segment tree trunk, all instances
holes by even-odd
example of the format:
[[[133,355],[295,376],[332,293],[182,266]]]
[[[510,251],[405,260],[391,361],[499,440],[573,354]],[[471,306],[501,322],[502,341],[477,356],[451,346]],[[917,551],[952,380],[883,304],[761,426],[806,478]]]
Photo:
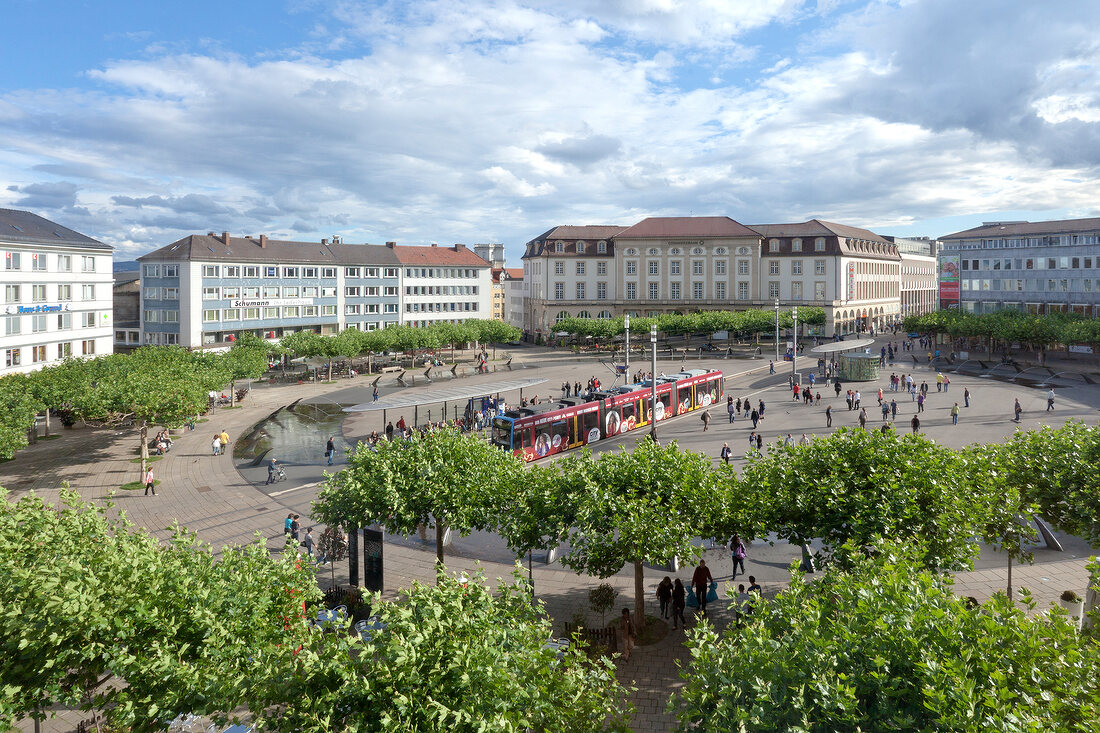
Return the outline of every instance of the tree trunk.
[[[1007,590],[1007,594],[1010,600],[1012,600],[1012,557],[1010,553],[1008,557]]]
[[[644,568],[641,561],[634,561],[635,621],[636,630],[640,633],[645,627],[645,602],[644,579]]]
[[[140,452],[141,460],[141,472],[142,480],[144,480],[144,476],[147,469],[148,451],[148,443],[147,438],[148,428],[147,423],[143,421],[140,428],[141,448]]]
[[[235,379],[231,383],[231,393],[230,397],[231,403],[230,407],[235,407],[236,398],[235,391],[236,393],[235,386]]]
[[[444,566],[444,555],[443,544],[445,529],[443,522],[439,517],[435,517],[436,540],[437,562],[440,566]]]
[[[327,381],[332,382],[332,374],[333,360],[331,357],[328,361],[328,372]]]
[[[50,434],[50,409],[51,408],[47,407],[44,412],[44,436],[48,437]]]

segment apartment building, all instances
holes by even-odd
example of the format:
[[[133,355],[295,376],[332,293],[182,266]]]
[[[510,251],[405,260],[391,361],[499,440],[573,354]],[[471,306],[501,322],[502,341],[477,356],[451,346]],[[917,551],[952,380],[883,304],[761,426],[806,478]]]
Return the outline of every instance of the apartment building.
[[[401,264],[402,312],[402,323],[415,326],[429,325],[438,322],[460,322],[470,319],[492,319],[492,284],[490,264],[464,245],[459,243],[448,247],[436,246],[397,246],[387,243]]]
[[[3,329],[0,333],[0,375],[32,371],[70,357],[87,357],[112,353],[112,266],[113,252],[110,246],[27,211],[0,208],[0,249],[3,296]]]

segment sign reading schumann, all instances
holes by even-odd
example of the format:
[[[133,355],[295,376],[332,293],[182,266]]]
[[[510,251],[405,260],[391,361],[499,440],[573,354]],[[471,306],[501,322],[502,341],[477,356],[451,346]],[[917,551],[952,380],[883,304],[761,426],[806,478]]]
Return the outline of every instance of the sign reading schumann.
[[[291,298],[287,299],[233,299],[231,307],[236,308],[256,308],[286,306],[303,306],[314,305],[314,299],[310,298]]]

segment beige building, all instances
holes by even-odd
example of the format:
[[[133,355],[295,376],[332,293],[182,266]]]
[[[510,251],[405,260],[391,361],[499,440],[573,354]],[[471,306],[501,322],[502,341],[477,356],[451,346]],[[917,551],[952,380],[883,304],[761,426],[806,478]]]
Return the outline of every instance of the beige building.
[[[745,226],[727,217],[663,217],[646,219],[632,226],[556,226],[528,243],[523,260],[525,278],[529,291],[524,311],[524,328],[534,334],[551,332],[555,323],[565,317],[613,318],[626,314],[645,316],[711,310],[730,310],[773,307],[777,298],[783,307],[794,305],[820,306],[825,309],[827,322],[822,335],[856,332],[872,326],[881,327],[901,317],[901,255],[896,244],[868,230],[817,220],[787,224]]]
[[[885,236],[898,247],[901,256],[900,313],[903,318],[910,315],[920,315],[938,310],[938,283],[937,260],[938,242],[927,238],[910,239],[898,237]]]

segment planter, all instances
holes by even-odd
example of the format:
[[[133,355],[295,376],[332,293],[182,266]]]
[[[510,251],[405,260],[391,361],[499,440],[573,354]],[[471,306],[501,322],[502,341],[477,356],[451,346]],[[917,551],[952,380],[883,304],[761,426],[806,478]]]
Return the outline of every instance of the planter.
[[[1061,607],[1067,611],[1067,615],[1074,624],[1080,630],[1084,615],[1084,599],[1069,590],[1063,593],[1058,602]]]

